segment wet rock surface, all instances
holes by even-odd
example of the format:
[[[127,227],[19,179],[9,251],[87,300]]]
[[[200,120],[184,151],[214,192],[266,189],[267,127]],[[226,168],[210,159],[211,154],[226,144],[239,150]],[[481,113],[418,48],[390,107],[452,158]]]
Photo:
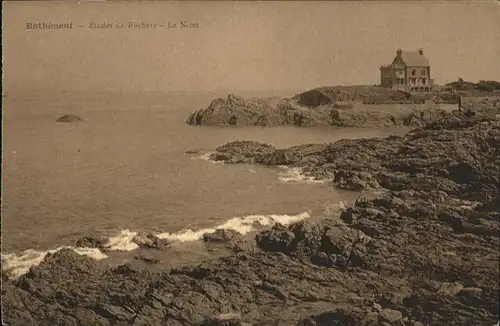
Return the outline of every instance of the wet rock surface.
[[[171,244],[170,240],[165,239],[161,239],[149,232],[140,232],[136,235],[135,235],[132,241],[136,243],[139,247],[151,249],[164,249],[168,248]]]
[[[459,124],[446,119],[413,131],[402,137],[390,137],[382,139],[342,140],[332,144],[298,146],[285,150],[290,156],[274,155],[277,150],[265,144],[243,142],[226,144],[220,153],[227,156],[227,161],[268,164],[286,164],[330,177],[336,187],[363,189],[364,193],[336,219],[302,221],[286,227],[278,224],[254,237],[255,245],[241,246],[231,255],[197,265],[157,271],[122,265],[112,268],[101,268],[91,259],[66,249],[46,257],[43,262],[16,280],[4,280],[2,291],[2,312],[5,323],[14,325],[321,325],[494,325],[499,319],[499,258],[500,122],[463,116]],[[155,243],[147,234],[141,238],[145,244]],[[366,191],[377,187],[378,193]]]

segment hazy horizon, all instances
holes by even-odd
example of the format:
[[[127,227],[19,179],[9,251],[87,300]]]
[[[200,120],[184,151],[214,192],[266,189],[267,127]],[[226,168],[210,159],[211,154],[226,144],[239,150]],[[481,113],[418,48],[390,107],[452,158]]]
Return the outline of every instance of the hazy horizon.
[[[500,5],[492,1],[475,2],[279,2],[118,2],[67,3],[63,2],[16,2],[3,2],[3,85],[4,93],[47,91],[85,92],[90,91],[271,91],[290,91],[322,86],[379,84],[379,66],[391,63],[397,49],[414,50],[422,47],[431,64],[431,73],[436,83],[441,84],[462,78],[466,80],[500,80]],[[162,24],[184,20],[199,24],[199,28],[170,30],[166,29],[116,29],[26,30],[26,22],[42,22],[83,24],[108,22],[114,25],[117,20]]]

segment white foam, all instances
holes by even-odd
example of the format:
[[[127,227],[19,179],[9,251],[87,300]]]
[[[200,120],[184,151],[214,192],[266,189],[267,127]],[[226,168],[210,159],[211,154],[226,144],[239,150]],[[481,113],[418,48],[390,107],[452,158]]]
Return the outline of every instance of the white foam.
[[[219,229],[224,229],[237,231],[243,235],[255,230],[255,224],[258,224],[262,226],[268,226],[277,223],[287,225],[310,217],[310,212],[304,212],[296,215],[286,215],[288,214],[278,215],[274,214],[268,215],[252,215],[241,217],[230,218],[228,221],[213,228],[200,229],[195,231],[191,230],[187,230],[176,233],[166,233],[158,234],[157,237],[174,241],[183,242],[199,240],[205,233],[212,233]]]
[[[324,213],[327,215],[333,215],[346,210],[347,206],[347,202],[345,201],[340,201],[340,202],[333,204],[327,204],[323,205],[324,209]]]
[[[187,242],[200,240],[205,233],[211,233],[216,231],[216,229],[226,229],[238,231],[242,234],[246,234],[256,229],[256,224],[263,226],[269,226],[278,223],[286,225],[306,219],[310,217],[310,212],[305,212],[295,215],[289,215],[285,214],[281,215],[274,214],[268,215],[252,215],[232,218],[222,224],[218,225],[213,228],[206,228],[193,231],[189,229],[174,233],[165,233],[155,234],[160,238],[178,242]],[[108,256],[96,248],[90,248],[62,246],[55,249],[44,251],[39,251],[31,249],[26,250],[19,254],[2,254],[2,269],[10,272],[13,277],[18,277],[28,272],[29,268],[40,264],[48,253],[54,253],[62,249],[71,249],[81,255],[85,255],[97,260],[108,258]],[[123,230],[117,235],[110,238],[106,246],[107,249],[117,251],[130,251],[140,248],[133,240],[135,236],[139,232],[133,232],[129,230]]]
[[[71,249],[81,255],[85,255],[97,260],[101,260],[109,257],[103,253],[99,249],[93,248],[76,248],[69,246],[62,246],[55,249],[44,251],[39,251],[31,249],[26,250],[18,254],[13,253],[7,254],[2,254],[2,269],[9,271],[12,276],[16,278],[28,272],[29,268],[40,264],[48,253],[52,254],[63,249]]]
[[[197,159],[207,161],[211,163],[216,164],[224,165],[224,162],[222,161],[217,161],[210,159],[210,156],[214,153],[209,152],[198,156],[193,157],[193,159]]]
[[[134,241],[133,243],[133,239],[137,234],[137,232],[132,232],[128,230],[122,230],[119,234],[115,236],[110,238],[108,243],[106,245],[107,248],[111,250],[122,251],[130,251],[140,248]]]
[[[318,180],[311,175],[304,172],[302,168],[295,167],[293,168],[286,166],[277,166],[283,170],[278,174],[278,179],[284,182],[304,183],[313,184],[321,184],[329,181],[325,179]],[[192,159],[197,159],[207,161],[216,164],[225,165],[224,161],[216,161],[209,158],[214,153],[206,153],[201,155],[193,157]],[[251,169],[246,170],[252,174],[256,174],[256,170]]]
[[[207,153],[203,154],[199,156],[197,156],[197,158],[203,160],[207,161],[211,161],[210,157],[212,153]]]
[[[302,168],[295,167],[293,168],[286,166],[279,166],[283,171],[278,173],[278,179],[284,182],[306,183],[317,184],[324,183],[328,180],[323,179],[321,180],[316,179],[312,176],[305,173]]]

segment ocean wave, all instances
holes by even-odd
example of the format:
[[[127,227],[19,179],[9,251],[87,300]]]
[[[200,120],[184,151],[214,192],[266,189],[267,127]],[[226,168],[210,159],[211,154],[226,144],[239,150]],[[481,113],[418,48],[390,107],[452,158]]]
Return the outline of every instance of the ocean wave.
[[[242,217],[235,217],[228,220],[224,223],[211,228],[206,228],[195,230],[188,229],[173,233],[164,233],[154,234],[161,239],[167,239],[176,242],[187,242],[200,240],[205,233],[212,233],[219,229],[235,230],[242,234],[246,234],[255,230],[259,227],[269,226],[278,223],[286,225],[309,218],[310,212],[304,212],[296,215],[281,214],[283,215],[272,214],[268,215],[250,215]],[[111,238],[107,246],[110,250],[125,251],[133,251],[139,247],[132,241],[137,232],[132,232],[128,230],[123,230],[116,236]]]
[[[278,173],[278,179],[284,182],[302,183],[317,184],[321,184],[326,182],[327,180],[324,179],[320,180],[316,179],[312,176],[305,173],[302,168],[294,167],[282,166],[278,166],[283,170]]]
[[[196,230],[187,229],[174,233],[163,233],[155,234],[158,238],[170,240],[174,242],[187,242],[200,240],[205,233],[211,233],[216,231],[216,229],[226,229],[238,231],[243,235],[256,230],[260,227],[270,226],[278,223],[286,225],[306,219],[310,217],[310,212],[303,212],[295,215],[282,214],[258,215],[253,215],[231,218],[224,223],[211,228],[207,228]],[[40,264],[48,253],[54,253],[63,249],[71,249],[79,254],[88,256],[96,260],[101,260],[109,257],[97,248],[87,248],[67,246],[62,246],[55,249],[44,251],[39,251],[31,249],[26,250],[18,254],[12,253],[6,254],[2,254],[2,269],[10,273],[12,277],[16,278],[28,272],[30,267]],[[110,237],[106,247],[107,250],[116,251],[132,251],[140,247],[134,242],[134,237],[139,233],[128,230],[122,230],[116,236]]]
[[[118,235],[109,238],[109,241],[106,246],[107,249],[118,251],[130,251],[140,248],[133,240],[135,236],[136,236],[138,232],[133,232],[127,229],[128,230],[122,230]]]
[[[69,246],[62,246],[55,249],[44,251],[39,251],[31,249],[26,250],[19,254],[10,253],[1,255],[2,261],[2,269],[9,272],[14,278],[16,278],[28,272],[30,267],[40,264],[48,253],[52,254],[63,249],[71,249],[81,255],[86,255],[98,261],[109,257],[103,253],[99,249],[93,248],[77,248]]]
[[[289,215],[285,214],[281,215],[277,215],[273,214],[269,215],[251,215],[243,217],[237,217],[229,219],[228,221],[213,228],[206,228],[195,231],[191,230],[187,230],[176,233],[166,233],[158,234],[157,237],[174,241],[183,242],[199,240],[205,233],[212,233],[219,229],[224,229],[237,231],[242,234],[246,234],[255,230],[259,227],[268,226],[278,223],[286,225],[306,219],[310,217],[310,212],[304,212],[296,215]]]

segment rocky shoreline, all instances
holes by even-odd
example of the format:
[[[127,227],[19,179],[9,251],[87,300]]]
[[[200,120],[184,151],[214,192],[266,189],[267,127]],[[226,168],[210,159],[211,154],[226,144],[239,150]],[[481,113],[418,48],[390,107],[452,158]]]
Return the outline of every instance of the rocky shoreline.
[[[344,140],[329,144],[302,145],[286,149],[277,149],[270,145],[248,141],[233,142],[220,146],[211,158],[228,163],[247,163],[299,167],[316,178],[332,180],[335,187],[362,192],[354,205],[344,210],[338,219],[299,222],[286,227],[278,224],[248,240],[230,232],[218,231],[203,240],[223,243],[233,251],[231,255],[197,265],[156,272],[127,265],[101,270],[92,259],[66,249],[47,255],[43,262],[15,281],[2,274],[2,319],[9,325],[353,325],[493,325],[499,320],[499,255],[500,179],[500,121],[485,116],[457,114],[436,119],[402,137]],[[146,233],[136,240],[146,247],[162,247],[168,260],[168,244],[160,242]],[[101,247],[105,241],[94,236],[81,241],[81,245]]]
[[[222,125],[264,126],[268,127],[290,125],[299,127],[322,126],[347,127],[391,127],[395,125],[404,126],[421,126],[440,119],[454,111],[458,111],[458,104],[445,106],[439,104],[440,100],[436,98],[434,103],[431,95],[418,97],[397,91],[390,91],[384,88],[370,86],[360,87],[342,87],[326,87],[314,89],[298,94],[292,97],[276,98],[244,98],[230,93],[226,99],[220,98],[213,100],[207,108],[197,110],[190,114],[186,121],[187,124],[194,125],[223,126]],[[463,102],[464,110],[471,110],[480,115],[491,115],[500,114],[500,98],[476,97]],[[374,105],[366,105],[362,103],[380,103],[386,104]]]

